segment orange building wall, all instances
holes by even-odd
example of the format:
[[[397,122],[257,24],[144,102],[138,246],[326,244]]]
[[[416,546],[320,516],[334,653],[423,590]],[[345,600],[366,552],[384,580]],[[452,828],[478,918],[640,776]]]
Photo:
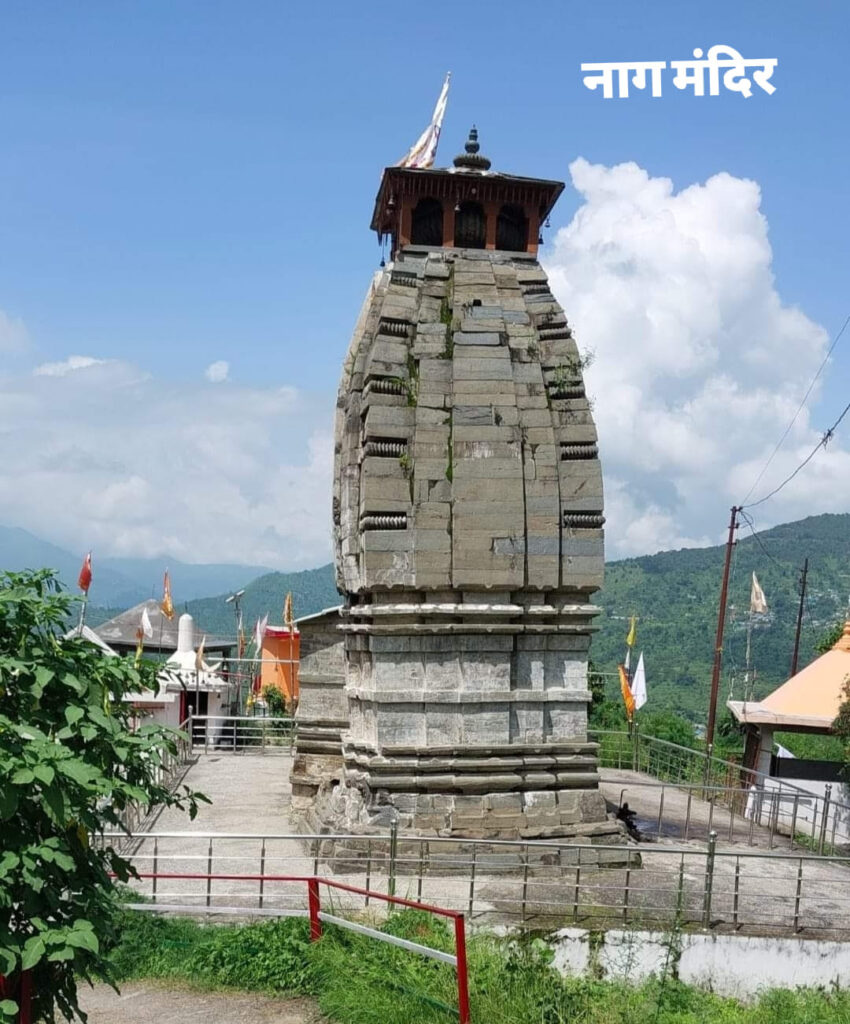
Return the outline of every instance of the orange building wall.
[[[263,642],[261,676],[261,689],[267,685],[274,685],[280,689],[289,704],[296,702],[299,696],[298,677],[298,666],[300,654],[300,635],[296,629],[290,638],[290,631],[283,628],[268,627]]]

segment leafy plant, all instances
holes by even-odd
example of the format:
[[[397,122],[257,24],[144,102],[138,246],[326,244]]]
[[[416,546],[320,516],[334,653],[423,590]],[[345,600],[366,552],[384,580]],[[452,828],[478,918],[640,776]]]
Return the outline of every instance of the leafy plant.
[[[837,715],[833,724],[833,731],[843,744],[845,766],[850,766],[850,675],[842,683],[842,701]]]
[[[194,816],[202,796],[187,789],[173,794],[158,776],[165,757],[176,754],[176,733],[150,724],[133,731],[129,694],[155,686],[156,666],[143,662],[137,669],[130,658],[106,658],[96,646],[60,635],[73,601],[60,590],[51,570],[0,574],[0,920],[0,972],[16,985],[22,971],[31,971],[35,1019],[52,1020],[57,1009],[69,1021],[77,1011],[77,978],[112,980],[106,951],[116,940],[119,913],[111,874],[126,882],[136,871],[112,846],[90,841],[106,829],[120,830],[122,813],[129,804],[179,806]],[[14,1000],[0,1002],[0,1020],[11,1020],[17,1011]]]
[[[261,691],[261,695],[266,704],[268,712],[272,716],[279,717],[287,714],[286,700],[279,687],[273,684],[266,684]]]

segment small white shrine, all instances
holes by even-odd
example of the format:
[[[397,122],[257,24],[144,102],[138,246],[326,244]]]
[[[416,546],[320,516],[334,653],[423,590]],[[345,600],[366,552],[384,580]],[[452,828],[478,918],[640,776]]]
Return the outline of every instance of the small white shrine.
[[[218,717],[231,715],[231,704],[234,698],[234,689],[220,660],[212,665],[203,658],[203,651],[200,660],[195,645],[195,630],[192,615],[184,614],[179,617],[177,647],[157,674],[158,688],[156,693],[150,690],[133,697],[134,706],[158,723],[175,728],[188,719],[190,715]]]

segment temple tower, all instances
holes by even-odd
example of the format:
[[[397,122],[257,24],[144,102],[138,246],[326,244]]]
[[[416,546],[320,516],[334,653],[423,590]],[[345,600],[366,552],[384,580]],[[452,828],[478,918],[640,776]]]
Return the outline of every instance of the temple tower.
[[[370,286],[345,362],[337,404],[333,511],[337,584],[346,601],[341,613],[349,726],[342,734],[343,773],[339,782],[315,796],[312,819],[334,828],[365,831],[397,821],[400,827],[449,835],[521,837],[614,835],[598,788],[597,746],[587,741],[587,657],[597,609],[590,601],[603,575],[603,493],[597,439],[576,342],[536,258],[540,231],[564,184],[492,172],[473,129],[463,152],[449,169],[386,168],[375,203],[372,228],[391,243],[391,260]]]

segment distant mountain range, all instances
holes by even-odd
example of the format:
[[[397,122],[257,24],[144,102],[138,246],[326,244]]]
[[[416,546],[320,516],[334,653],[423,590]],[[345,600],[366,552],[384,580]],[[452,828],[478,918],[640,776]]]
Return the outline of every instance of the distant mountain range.
[[[231,564],[188,564],[172,558],[139,559],[99,557],[96,551],[93,556],[93,578],[89,596],[92,605],[122,610],[152,596],[161,596],[164,570],[169,569],[175,603],[180,603],[220,592],[230,592],[271,571],[268,567]],[[62,581],[71,591],[76,591],[76,583],[85,552],[71,553],[20,528],[0,526],[0,568],[13,571],[29,568],[51,567],[57,570]]]
[[[592,645],[592,660],[601,671],[613,673],[623,655],[629,615],[638,615],[638,649],[645,653],[650,699],[656,709],[676,711],[696,721],[704,718],[708,695],[724,549],[716,547],[663,552],[607,564],[604,589],[594,598],[603,610]],[[797,586],[802,559],[809,557],[809,587],[802,638],[800,668],[815,656],[814,643],[838,619],[847,613],[850,590],[850,514],[818,516],[779,526],[753,536],[741,525],[733,563],[721,699],[743,696],[743,675],[751,575],[755,571],[768,599],[769,613],[754,619],[752,642],[757,694],[764,694],[788,677],[799,596]],[[272,623],[281,623],[285,594],[291,590],[296,618],[339,603],[331,565],[294,573],[270,572],[258,567],[230,565],[191,565],[169,560],[175,605],[192,613],[201,629],[213,635],[235,634],[234,608],[224,602],[229,592],[245,587],[242,605],[246,629],[267,612]],[[164,560],[96,559],[88,621],[93,625],[147,597],[160,595]],[[81,559],[20,530],[0,529],[0,567],[17,568],[50,565],[58,568],[64,581],[74,588]]]

